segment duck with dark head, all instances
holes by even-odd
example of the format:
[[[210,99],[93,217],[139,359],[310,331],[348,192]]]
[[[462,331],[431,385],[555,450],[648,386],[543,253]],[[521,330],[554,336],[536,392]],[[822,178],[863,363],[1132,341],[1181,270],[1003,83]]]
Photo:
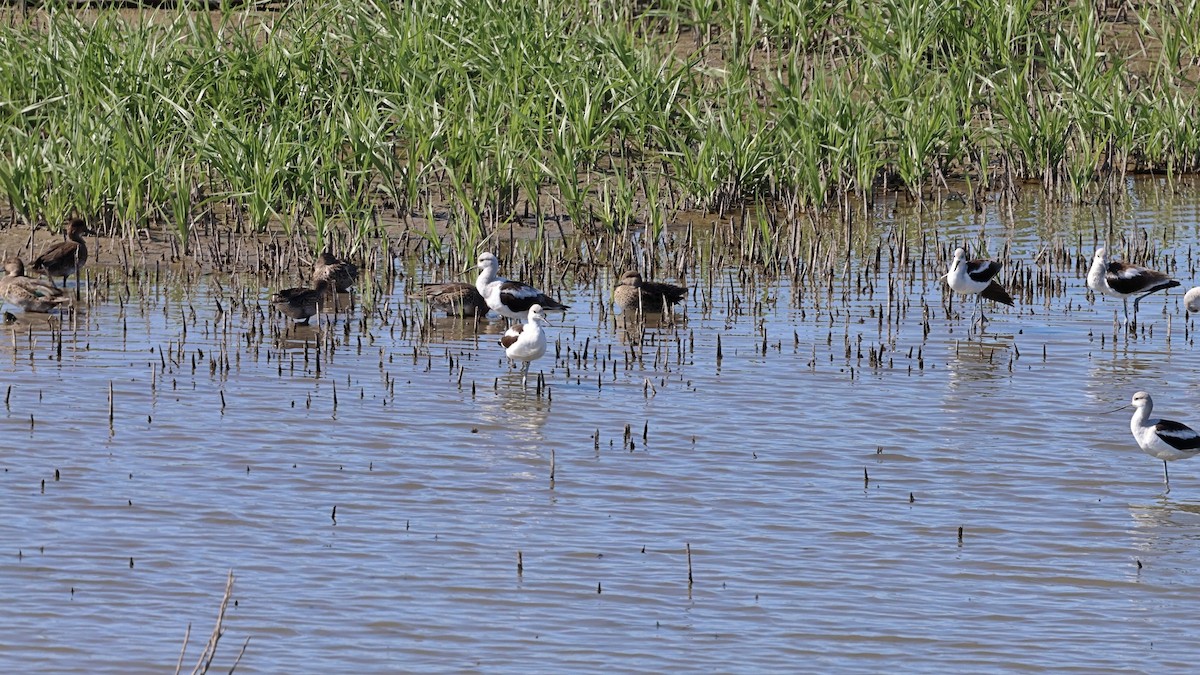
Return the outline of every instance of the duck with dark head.
[[[347,261],[340,260],[329,250],[322,251],[314,262],[312,277],[313,283],[322,279],[328,280],[338,293],[348,292],[358,279],[358,270],[355,265]]]
[[[25,276],[24,263],[16,257],[5,260],[4,265],[7,275],[0,279],[0,297],[27,312],[45,313],[57,306],[71,302],[69,298],[63,295],[62,290],[56,287],[53,283]]]
[[[640,310],[646,312],[662,312],[667,308],[684,300],[687,293],[687,288],[667,283],[645,281],[638,271],[628,271],[623,274],[613,293],[616,304],[623,310]]]
[[[70,221],[66,231],[66,240],[51,246],[43,251],[31,264],[31,269],[47,276],[52,280],[56,277],[62,277],[64,287],[69,275],[76,274],[77,289],[78,293],[79,272],[88,259],[88,249],[83,235],[94,234],[83,219],[75,218]]]
[[[310,318],[318,312],[319,305],[327,301],[332,294],[333,287],[328,279],[317,279],[310,288],[298,287],[283,289],[273,294],[270,299],[272,305],[283,314],[295,321],[300,325],[308,325]]]

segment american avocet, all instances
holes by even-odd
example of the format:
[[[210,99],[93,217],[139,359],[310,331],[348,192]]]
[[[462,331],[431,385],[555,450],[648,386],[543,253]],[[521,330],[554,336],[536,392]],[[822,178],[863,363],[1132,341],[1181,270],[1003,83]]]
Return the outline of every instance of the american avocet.
[[[449,282],[440,284],[432,283],[423,285],[421,289],[411,294],[410,297],[424,299],[434,306],[444,310],[450,315],[463,317],[482,316],[486,315],[490,308],[475,286],[462,282]]]
[[[496,256],[488,251],[478,256],[477,267],[480,272],[476,282],[476,288],[489,307],[510,320],[516,321],[524,318],[533,305],[539,305],[545,310],[566,310],[568,306],[562,304],[533,287],[521,282],[509,280],[498,276],[498,262]]]
[[[281,312],[301,325],[308,325],[310,317],[317,313],[319,305],[332,288],[328,279],[321,279],[314,282],[311,288],[298,287],[281,290],[271,296],[271,304]]]
[[[339,260],[327,249],[319,254],[318,258],[314,262],[312,277],[313,282],[323,279],[328,280],[339,293],[347,292],[354,284],[358,277],[358,268],[351,263]]]
[[[58,288],[52,283],[25,276],[23,262],[18,258],[10,258],[3,264],[8,275],[0,279],[0,297],[25,311],[42,313],[47,312],[60,304],[69,303],[70,299],[62,294],[62,290]]]
[[[1187,291],[1184,297],[1184,302],[1186,310],[1189,312],[1195,313],[1200,312],[1200,287],[1194,287]]]
[[[1136,325],[1136,319],[1139,302],[1145,295],[1181,285],[1178,281],[1172,279],[1165,273],[1139,266],[1111,261],[1105,248],[1097,248],[1087,276],[1087,286],[1095,293],[1123,299],[1126,322],[1129,323],[1128,298],[1134,295],[1134,314],[1132,323]]]
[[[522,386],[526,384],[527,373],[531,362],[542,357],[545,353],[547,348],[547,341],[546,334],[542,329],[540,323],[549,324],[542,307],[535,303],[527,312],[527,323],[514,325],[507,330],[500,340],[500,344],[505,348],[507,357],[515,361],[523,362],[521,371],[522,375]]]
[[[944,277],[951,289],[958,293],[966,295],[974,294],[978,296],[976,308],[983,322],[987,320],[983,314],[981,305],[984,298],[1010,306],[1014,305],[1013,300],[994,278],[1002,267],[1001,263],[980,259],[967,261],[964,249],[958,247],[954,253],[954,257],[948,272]]]
[[[78,273],[88,258],[88,250],[83,235],[92,233],[84,221],[76,218],[69,223],[67,230],[67,240],[53,245],[44,250],[31,264],[31,269],[49,276],[52,282],[54,277],[62,276],[64,287],[69,276],[75,273],[78,283]]]
[[[618,286],[614,289],[613,296],[616,303],[623,310],[640,309],[645,312],[662,312],[666,306],[682,302],[687,292],[687,288],[665,283],[644,281],[640,273],[636,271],[627,271],[623,275]]]
[[[1193,457],[1200,452],[1200,434],[1188,426],[1175,421],[1149,418],[1153,408],[1153,401],[1148,393],[1140,391],[1134,394],[1130,405],[1123,406],[1117,410],[1125,409],[1131,406],[1135,408],[1130,424],[1132,434],[1143,452],[1155,458],[1163,461],[1166,492],[1170,491],[1167,462]]]

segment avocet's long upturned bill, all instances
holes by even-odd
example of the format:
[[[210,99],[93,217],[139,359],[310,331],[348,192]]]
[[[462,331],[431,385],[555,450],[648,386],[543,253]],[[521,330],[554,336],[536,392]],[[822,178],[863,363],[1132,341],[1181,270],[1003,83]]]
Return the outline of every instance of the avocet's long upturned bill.
[[[1163,461],[1166,492],[1170,491],[1167,462],[1192,457],[1200,453],[1200,434],[1188,426],[1175,421],[1150,418],[1153,407],[1153,401],[1148,393],[1139,391],[1133,395],[1131,403],[1135,410],[1130,423],[1131,432],[1143,452],[1155,458]]]
[[[1122,299],[1124,306],[1126,323],[1129,323],[1128,298],[1135,295],[1133,324],[1136,324],[1137,311],[1140,300],[1149,294],[1181,285],[1180,283],[1162,272],[1139,266],[1119,262],[1111,261],[1105,248],[1097,248],[1087,276],[1087,287],[1096,293]]]
[[[507,357],[515,361],[523,362],[522,369],[522,384],[525,385],[530,363],[540,358],[545,354],[547,347],[547,337],[540,324],[544,323],[549,324],[542,307],[535,303],[527,312],[527,323],[514,325],[507,330],[500,340],[500,344],[505,348]]]
[[[526,317],[527,312],[535,305],[539,305],[545,310],[566,310],[568,306],[562,304],[533,287],[521,282],[508,280],[498,275],[498,261],[495,255],[486,251],[478,256],[477,267],[480,272],[476,282],[476,288],[487,303],[489,307],[510,320],[518,321]]]
[[[980,313],[981,321],[986,321],[981,306],[984,298],[1010,306],[1014,305],[1013,300],[994,278],[1002,267],[1001,263],[979,259],[967,261],[964,249],[958,247],[954,253],[954,257],[948,272],[944,277],[951,289],[960,294],[978,296],[976,310]]]

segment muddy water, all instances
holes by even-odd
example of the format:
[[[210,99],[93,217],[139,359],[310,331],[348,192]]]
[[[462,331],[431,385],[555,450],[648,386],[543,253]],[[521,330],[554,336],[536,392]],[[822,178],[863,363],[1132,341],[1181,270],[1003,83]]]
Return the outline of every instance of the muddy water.
[[[441,319],[422,333],[395,313],[414,310],[398,285],[387,313],[364,307],[324,318],[321,328],[284,328],[253,279],[216,279],[182,290],[165,280],[140,300],[96,302],[66,320],[60,349],[51,324],[25,320],[0,332],[0,369],[6,394],[0,467],[0,669],[33,672],[161,672],[173,668],[190,622],[189,670],[212,627],[228,569],[238,578],[216,664],[227,670],[245,638],[251,638],[238,672],[878,670],[883,669],[1188,669],[1199,659],[1200,605],[1195,573],[1200,560],[1200,460],[1173,464],[1171,493],[1162,493],[1162,464],[1138,452],[1128,431],[1128,412],[1103,415],[1142,388],[1154,394],[1158,413],[1200,425],[1200,360],[1178,291],[1144,301],[1136,335],[1114,326],[1115,301],[1088,299],[1075,268],[1048,269],[1060,291],[1036,291],[1013,310],[994,310],[984,334],[969,333],[969,303],[947,305],[933,265],[906,273],[888,300],[889,254],[877,269],[864,262],[818,286],[714,269],[715,284],[695,291],[673,327],[652,323],[637,340],[597,308],[608,281],[563,292],[573,309],[551,327],[552,353],[540,363],[549,392],[523,389],[495,342],[498,320],[483,330]],[[1092,213],[1042,212],[1035,203],[1013,228],[948,210],[923,225],[943,239],[984,237],[993,252],[1011,240],[1013,264],[1029,265],[1056,238],[1090,256]],[[1194,198],[1189,205],[1148,200],[1132,215],[1175,261],[1185,281],[1200,222]]]

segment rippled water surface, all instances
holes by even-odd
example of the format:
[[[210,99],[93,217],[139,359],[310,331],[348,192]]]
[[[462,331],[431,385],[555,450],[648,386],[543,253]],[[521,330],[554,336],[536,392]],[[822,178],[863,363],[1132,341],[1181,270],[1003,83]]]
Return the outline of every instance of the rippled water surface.
[[[310,328],[288,328],[267,306],[261,281],[213,276],[192,287],[134,285],[130,300],[116,286],[63,322],[61,349],[51,323],[28,319],[0,331],[4,442],[0,464],[0,671],[125,673],[172,670],[190,622],[189,670],[215,620],[228,569],[238,577],[217,662],[226,671],[246,638],[251,638],[238,672],[880,670],[979,669],[1184,670],[1199,661],[1200,460],[1172,464],[1172,491],[1164,495],[1161,463],[1139,452],[1128,430],[1128,411],[1105,415],[1141,388],[1155,395],[1156,413],[1200,426],[1200,362],[1179,290],[1144,301],[1136,335],[1113,324],[1119,302],[1088,298],[1079,270],[1038,257],[1057,240],[1075,257],[1091,258],[1093,213],[1047,213],[1035,204],[1012,226],[949,211],[925,222],[931,237],[1011,249],[1010,265],[1063,285],[1021,297],[1015,310],[987,308],[992,321],[983,335],[969,333],[971,303],[947,304],[933,261],[898,272],[892,250],[856,255],[849,276],[778,278],[726,268],[695,272],[692,294],[673,327],[651,321],[640,341],[598,308],[613,277],[560,291],[572,311],[552,318],[550,355],[539,363],[548,390],[524,389],[496,343],[499,319],[480,329],[442,318],[420,331],[402,281],[381,313],[361,303]],[[1147,200],[1120,229],[1146,233],[1187,289],[1198,227],[1197,204]]]

